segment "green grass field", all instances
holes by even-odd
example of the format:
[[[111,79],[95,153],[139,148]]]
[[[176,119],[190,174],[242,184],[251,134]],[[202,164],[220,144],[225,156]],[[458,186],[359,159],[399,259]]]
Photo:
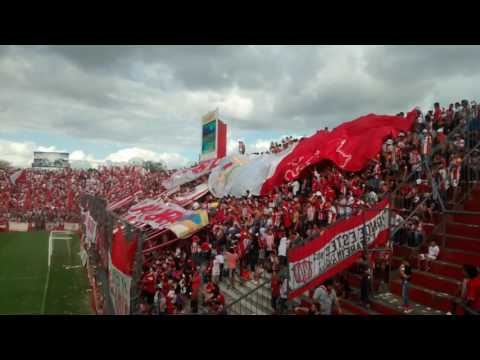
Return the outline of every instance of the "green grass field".
[[[0,233],[0,314],[92,314],[88,281],[85,269],[81,265],[79,254],[79,238],[75,235],[71,241],[71,254],[69,255],[66,241],[56,240],[54,242],[47,292],[45,287],[48,270],[48,232],[33,232],[27,233],[14,232],[10,233]]]

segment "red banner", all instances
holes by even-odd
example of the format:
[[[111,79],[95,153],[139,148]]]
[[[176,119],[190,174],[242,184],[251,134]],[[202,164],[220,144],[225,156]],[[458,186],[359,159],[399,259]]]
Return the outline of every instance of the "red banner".
[[[331,132],[325,131],[319,131],[314,135],[308,138],[302,139],[290,153],[280,161],[273,174],[263,183],[260,194],[265,195],[281,184],[292,181],[299,177],[302,171],[309,166],[325,160],[330,160],[343,170],[354,172],[362,170],[370,160],[374,159],[379,152],[386,138],[390,136],[395,137],[401,132],[410,130],[416,118],[416,111],[414,110],[407,115],[407,117],[379,115],[370,114],[340,125]]]
[[[365,235],[369,249],[384,245],[388,241],[389,235],[388,221],[389,211],[388,198],[378,204],[376,209],[368,210],[347,220],[341,221],[325,230],[323,234],[304,245],[292,249],[288,252],[289,268],[289,298],[294,298],[311,289],[315,288],[329,278],[351,266],[362,255]]]
[[[109,263],[109,282],[110,292],[115,314],[118,315],[126,315],[130,313],[130,297],[134,258],[137,244],[137,240],[134,240],[129,243],[127,242],[121,229],[118,227],[113,236],[111,255]]]

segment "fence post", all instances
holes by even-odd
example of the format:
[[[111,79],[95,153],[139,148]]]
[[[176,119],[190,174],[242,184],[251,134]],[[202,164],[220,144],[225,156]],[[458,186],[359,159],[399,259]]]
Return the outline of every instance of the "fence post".
[[[130,294],[131,298],[130,303],[130,314],[138,314],[140,306],[140,294],[141,296],[140,281],[143,264],[143,257],[142,252],[145,235],[142,232],[137,238],[138,240],[135,255],[134,265],[132,277],[132,282],[130,290]]]
[[[443,249],[446,245],[446,216],[445,212],[442,211],[442,243],[443,241],[442,245]]]

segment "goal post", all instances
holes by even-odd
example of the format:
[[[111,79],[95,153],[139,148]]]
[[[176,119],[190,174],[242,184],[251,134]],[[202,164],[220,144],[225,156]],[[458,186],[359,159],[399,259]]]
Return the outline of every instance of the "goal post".
[[[68,264],[61,264],[64,265],[69,265],[72,260],[71,243],[74,234],[70,231],[51,231],[49,235],[48,244],[47,274],[46,277],[41,308],[41,313],[45,314],[47,296],[49,288],[51,270],[52,266],[52,260],[54,253],[54,249],[56,245],[58,247],[59,241],[65,242],[68,254]]]

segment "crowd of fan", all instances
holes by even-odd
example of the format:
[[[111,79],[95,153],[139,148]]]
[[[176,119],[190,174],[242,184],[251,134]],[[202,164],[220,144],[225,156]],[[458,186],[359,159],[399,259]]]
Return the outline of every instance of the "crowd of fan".
[[[399,134],[397,138],[387,139],[380,154],[360,173],[343,172],[331,163],[326,162],[312,167],[299,179],[278,188],[268,196],[256,197],[247,192],[243,198],[226,197],[219,200],[216,209],[211,213],[209,232],[194,241],[192,247],[179,250],[183,257],[192,259],[175,268],[191,271],[204,286],[195,286],[196,291],[183,290],[179,280],[172,275],[170,279],[174,285],[179,303],[184,304],[189,298],[195,305],[190,307],[190,311],[198,312],[198,300],[203,291],[207,299],[202,303],[214,305],[210,310],[215,313],[224,312],[224,299],[217,285],[224,277],[228,277],[230,286],[252,279],[255,284],[262,278],[262,272],[272,273],[272,308],[282,313],[286,297],[286,279],[281,270],[287,264],[287,248],[301,244],[322,234],[325,228],[336,221],[355,215],[363,208],[371,208],[396,189],[400,189],[393,200],[397,210],[392,217],[392,223],[399,228],[394,241],[416,247],[424,240],[423,223],[433,221],[433,212],[439,209],[439,203],[433,193],[424,162],[431,166],[442,199],[446,201],[450,192],[457,188],[462,174],[461,162],[465,154],[465,141],[470,142],[468,148],[477,143],[480,119],[476,104],[463,103],[443,111],[438,104],[424,115],[420,112],[413,131]],[[285,138],[280,145],[272,143],[270,151],[274,153],[285,150],[298,139]],[[473,176],[478,176],[479,153],[475,153],[469,164],[478,171]],[[308,309],[307,313],[326,312],[317,305]],[[416,208],[416,216],[404,223],[404,217]],[[332,285],[328,283],[323,292],[331,293]],[[463,127],[458,125],[466,125],[467,133],[456,130]],[[158,313],[158,302],[150,302]],[[330,303],[334,302],[335,296],[317,295],[332,299]],[[169,295],[165,289],[163,297]],[[413,172],[413,178],[406,177]]]
[[[99,196],[105,199],[108,204],[112,204],[130,194],[135,195],[138,200],[155,197],[164,191],[161,183],[170,176],[171,172],[159,172],[151,173],[132,166],[103,168],[98,169],[80,170],[67,169],[59,170],[48,170],[26,169],[26,180],[12,184],[8,177],[16,171],[13,169],[3,174],[3,178],[0,179],[1,192],[0,197],[0,215],[3,221],[31,222],[36,229],[44,229],[47,222],[59,224],[80,221],[80,198],[82,194],[89,194]]]
[[[339,220],[351,217],[366,208],[373,208],[386,197],[391,196],[395,211],[392,216],[392,222],[398,229],[394,241],[416,247],[424,240],[423,223],[432,221],[434,214],[439,208],[439,200],[446,202],[458,186],[466,167],[461,164],[467,150],[477,144],[480,138],[480,112],[476,104],[463,101],[443,110],[437,103],[432,110],[423,115],[420,111],[413,130],[386,140],[380,153],[360,173],[346,173],[328,161],[309,167],[299,179],[279,187],[267,196],[259,197],[247,193],[241,198],[226,197],[218,200],[214,208],[210,210],[210,225],[189,243],[152,252],[146,260],[142,275],[143,292],[142,313],[155,314],[198,313],[200,307],[212,313],[225,313],[225,299],[218,285],[226,277],[231,288],[250,279],[258,283],[266,272],[271,272],[272,308],[279,313],[285,312],[287,281],[284,270],[287,263],[287,249],[306,242],[322,234],[326,227]],[[0,212],[14,218],[20,215],[32,221],[39,216],[48,220],[72,221],[79,218],[79,195],[85,192],[103,197],[111,204],[128,194],[136,195],[136,200],[155,197],[165,192],[161,184],[172,172],[145,173],[133,167],[113,168],[95,170],[68,170],[57,172],[36,172],[29,169],[26,183],[14,187],[5,180],[1,183]],[[330,313],[337,297],[330,282],[314,293],[315,304],[307,313]],[[476,180],[480,179],[480,153],[476,152],[468,161],[469,173]],[[300,140],[289,137],[282,140],[280,144],[272,143],[268,154],[284,151]],[[184,195],[206,181],[206,176],[181,187],[175,196]],[[435,193],[425,163],[432,169],[433,178],[438,186],[438,197]],[[208,194],[197,205],[204,208],[214,199]],[[416,208],[416,215],[404,223],[404,218]],[[457,131],[458,127],[469,131]]]

